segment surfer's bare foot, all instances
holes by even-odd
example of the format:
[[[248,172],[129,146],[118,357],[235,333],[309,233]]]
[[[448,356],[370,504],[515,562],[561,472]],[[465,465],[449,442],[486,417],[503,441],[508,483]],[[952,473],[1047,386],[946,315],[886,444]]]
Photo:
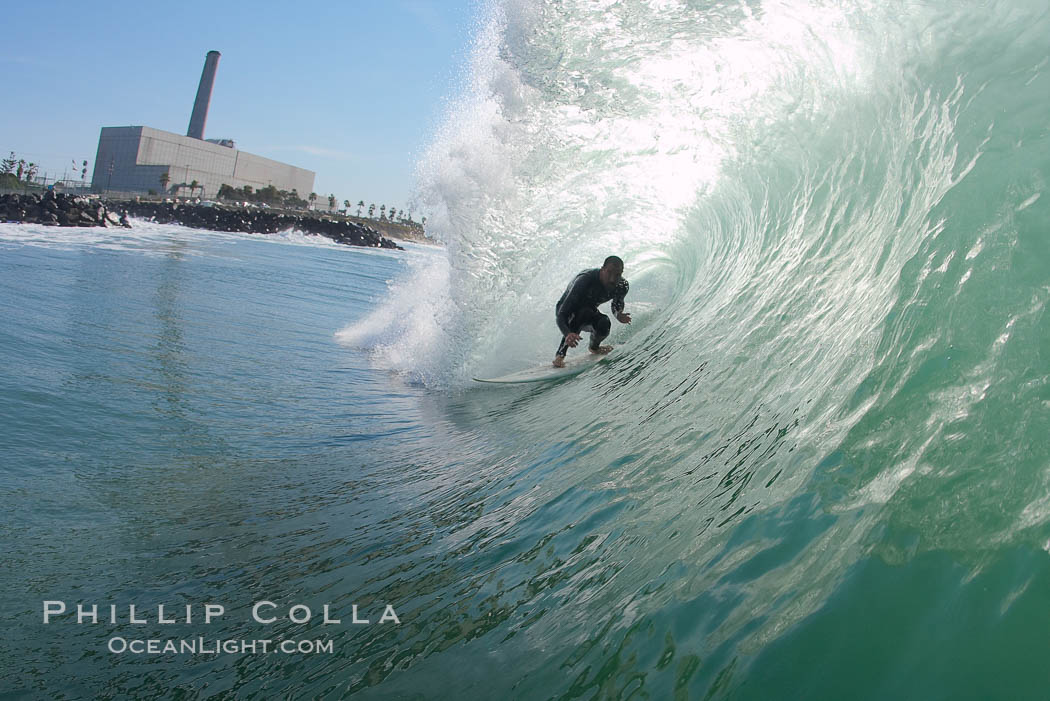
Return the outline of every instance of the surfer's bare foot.
[[[596,354],[607,354],[614,348],[610,345],[601,345],[596,348],[592,347],[589,348],[590,352]]]
[[[564,356],[555,356],[552,365],[557,368],[565,368],[565,360]]]

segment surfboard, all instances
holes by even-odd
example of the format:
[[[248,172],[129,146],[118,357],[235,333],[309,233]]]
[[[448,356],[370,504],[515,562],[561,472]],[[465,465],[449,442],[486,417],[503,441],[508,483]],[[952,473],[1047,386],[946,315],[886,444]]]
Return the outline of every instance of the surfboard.
[[[588,352],[584,350],[568,357],[564,368],[557,368],[549,363],[541,366],[494,378],[473,378],[476,382],[501,384],[515,384],[541,382],[563,379],[577,375],[591,368],[609,356],[609,354],[601,355]]]

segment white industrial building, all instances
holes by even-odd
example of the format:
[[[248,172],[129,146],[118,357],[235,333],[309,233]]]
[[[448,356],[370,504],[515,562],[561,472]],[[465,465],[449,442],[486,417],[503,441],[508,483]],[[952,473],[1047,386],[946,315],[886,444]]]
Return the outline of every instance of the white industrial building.
[[[102,127],[92,178],[92,189],[97,192],[113,191],[120,192],[177,191],[188,195],[189,184],[196,180],[199,187],[195,195],[213,198],[224,183],[240,190],[246,184],[258,189],[272,185],[279,190],[289,191],[296,190],[303,199],[313,190],[315,173],[310,171],[215,143],[143,126]],[[168,175],[166,188],[162,187],[161,175]]]
[[[94,192],[169,192],[213,198],[224,184],[240,189],[247,185],[259,189],[271,186],[284,191],[296,191],[303,199],[313,190],[315,172],[237,150],[229,140],[204,140],[204,129],[220,53],[212,50],[207,56],[186,136],[144,126],[102,127],[91,180]],[[193,194],[188,190],[195,180],[197,185]]]

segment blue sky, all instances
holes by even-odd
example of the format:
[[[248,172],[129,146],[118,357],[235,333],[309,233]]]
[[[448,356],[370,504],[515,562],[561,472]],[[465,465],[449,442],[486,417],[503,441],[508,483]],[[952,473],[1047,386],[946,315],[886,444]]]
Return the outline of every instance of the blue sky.
[[[204,136],[233,138],[240,149],[316,171],[315,189],[320,195],[406,208],[411,194],[415,164],[463,81],[480,6],[477,0],[367,0],[233,3],[186,1],[164,3],[119,1],[102,3],[66,2],[8,3],[3,12],[6,27],[0,49],[4,107],[0,112],[0,154],[13,152],[40,165],[53,178],[76,161],[89,160],[89,179],[101,126],[143,125],[185,134],[206,52],[213,49],[222,52]]]

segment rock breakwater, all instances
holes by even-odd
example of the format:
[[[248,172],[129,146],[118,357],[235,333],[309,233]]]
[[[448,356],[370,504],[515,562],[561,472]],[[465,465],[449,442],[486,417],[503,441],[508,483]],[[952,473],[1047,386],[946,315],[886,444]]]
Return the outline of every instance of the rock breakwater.
[[[41,224],[51,226],[83,227],[112,226],[131,227],[123,211],[110,209],[107,204],[96,198],[59,194],[49,191],[43,194],[7,194],[0,197],[0,221]]]
[[[39,224],[51,226],[109,227],[116,226],[132,227],[129,216],[158,223],[174,224],[217,231],[259,234],[272,234],[292,230],[326,237],[340,244],[403,250],[400,246],[371,227],[327,216],[293,211],[194,203],[130,201],[106,201],[93,197],[75,196],[49,191],[42,194],[9,194],[0,196],[0,221]]]
[[[216,204],[211,205],[162,202],[128,201],[119,204],[130,216],[159,223],[175,224],[218,231],[260,234],[271,234],[292,230],[323,236],[341,244],[404,250],[393,241],[384,237],[374,229],[348,221],[298,212],[244,207],[233,207]]]

